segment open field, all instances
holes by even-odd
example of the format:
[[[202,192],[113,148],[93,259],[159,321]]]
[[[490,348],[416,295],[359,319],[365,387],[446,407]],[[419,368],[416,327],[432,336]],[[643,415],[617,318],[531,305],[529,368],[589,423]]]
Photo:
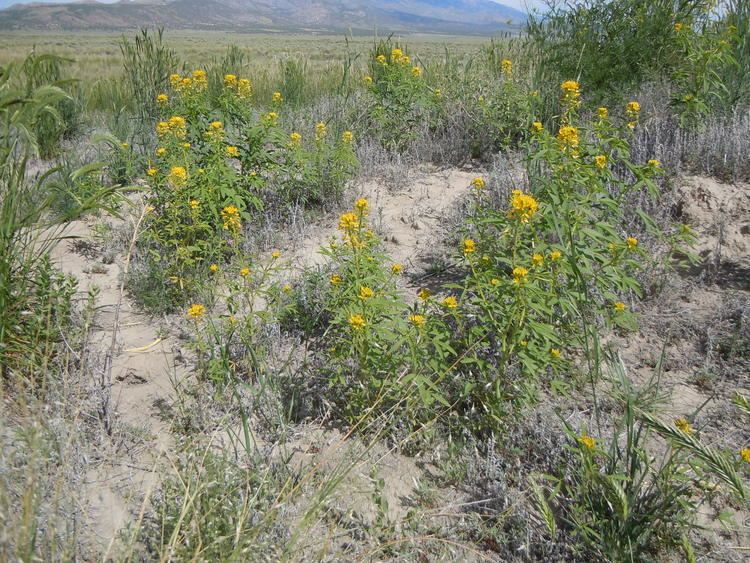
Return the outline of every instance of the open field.
[[[185,31],[166,31],[166,39],[181,59],[192,67],[199,67],[223,56],[229,46],[235,46],[245,51],[253,75],[279,66],[280,62],[289,58],[308,61],[314,70],[324,69],[333,64],[341,64],[348,57],[357,57],[363,66],[374,42],[375,37],[358,35],[350,36],[312,33],[303,35],[279,32],[241,34],[231,32]],[[91,81],[119,76],[122,62],[119,44],[124,35],[131,37],[135,32],[127,34],[112,32],[6,32],[0,35],[0,60],[7,62],[22,60],[32,49],[45,53],[53,53],[74,61],[70,67],[70,74],[84,81]],[[430,60],[443,55],[446,48],[459,57],[476,53],[479,47],[488,42],[488,38],[438,35],[412,34],[396,36],[407,42],[414,56]]]
[[[489,39],[430,36],[391,38],[141,31],[124,37],[106,33],[0,36],[0,492],[0,560],[167,561],[745,561],[750,549],[750,45],[750,14],[744,4],[691,2],[593,0],[575,13],[529,23],[526,36]]]

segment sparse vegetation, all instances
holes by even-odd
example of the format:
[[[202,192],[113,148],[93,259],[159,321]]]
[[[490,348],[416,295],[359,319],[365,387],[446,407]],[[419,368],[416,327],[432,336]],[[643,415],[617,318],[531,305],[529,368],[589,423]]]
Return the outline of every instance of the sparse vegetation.
[[[143,30],[98,63],[92,59],[73,62],[37,51],[0,68],[0,424],[0,558],[19,560],[347,560],[351,559],[560,561],[741,560],[746,548],[750,460],[747,224],[750,208],[747,186],[716,181],[748,179],[747,10],[741,2],[663,2],[591,0],[532,18],[524,35],[436,48],[433,41],[396,38],[351,41],[322,61],[294,52],[258,63],[241,44],[200,56],[184,47],[190,36]]]

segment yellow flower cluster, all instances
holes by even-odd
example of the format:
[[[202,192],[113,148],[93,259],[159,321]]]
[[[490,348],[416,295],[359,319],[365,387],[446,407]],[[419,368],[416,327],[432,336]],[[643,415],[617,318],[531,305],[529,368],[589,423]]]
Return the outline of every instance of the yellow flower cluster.
[[[445,298],[444,298],[442,302],[443,306],[447,308],[448,309],[456,309],[458,306],[458,302],[455,296],[449,296]]]
[[[528,269],[519,266],[514,268],[512,272],[513,280],[515,284],[519,285],[525,282],[528,275]]]
[[[560,128],[557,136],[558,140],[563,147],[564,148],[576,148],[579,144],[579,140],[578,131],[576,127],[570,126],[564,126]]]
[[[674,423],[677,428],[682,432],[689,435],[693,433],[693,429],[691,425],[687,419],[683,417],[679,417],[681,418],[676,419]]]
[[[622,302],[616,302],[613,304],[613,308],[615,312],[624,312],[626,309],[626,305]]]
[[[187,311],[187,315],[190,319],[197,320],[201,319],[205,314],[206,310],[204,305],[199,304],[194,304],[189,307]]]
[[[250,80],[245,78],[239,79],[235,74],[226,74],[224,77],[224,83],[227,88],[234,91],[238,98],[243,99],[249,99],[252,95],[252,84]]]
[[[508,218],[518,220],[522,223],[527,223],[537,212],[539,208],[539,203],[532,195],[524,193],[520,190],[513,190],[511,195],[510,208],[508,212]]]
[[[508,75],[512,74],[513,68],[513,64],[511,60],[507,59],[503,59],[501,62],[501,72],[506,75]]]
[[[156,124],[156,133],[159,138],[162,138],[168,135],[172,135],[178,139],[184,139],[187,134],[187,126],[186,121],[183,117],[177,116],[173,116],[167,121],[161,121]]]
[[[476,250],[476,244],[474,240],[470,239],[465,239],[463,242],[463,248],[464,254],[470,254],[475,252]]]
[[[403,271],[403,265],[399,263],[394,263],[391,267],[391,273],[394,275],[398,275],[402,273]]]
[[[538,121],[536,121],[532,123],[532,131],[536,133],[543,131],[544,127],[542,123]]]
[[[326,137],[327,133],[327,127],[325,123],[319,122],[315,128],[315,136],[317,141],[322,141]]]
[[[272,98],[272,102],[278,104],[282,103],[283,101],[283,97],[282,93],[277,91],[273,93]]]
[[[479,190],[483,189],[486,185],[486,183],[484,179],[480,177],[477,177],[472,180],[471,185],[473,187],[478,190]]]
[[[199,69],[194,71],[191,76],[182,77],[178,74],[172,74],[170,77],[170,83],[172,87],[180,93],[203,92],[207,89],[208,85],[207,75],[205,71]]]
[[[226,149],[227,156],[231,158],[237,158],[239,155],[239,151],[237,147],[235,146],[227,146]]]
[[[363,329],[366,325],[366,322],[364,318],[361,314],[353,314],[348,317],[348,322],[351,328],[356,331]]]
[[[593,450],[595,446],[596,442],[594,438],[584,433],[578,439],[579,443],[581,443],[585,448],[589,450]]]
[[[223,208],[221,212],[221,216],[224,229],[229,231],[235,234],[238,233],[241,227],[241,221],[238,207],[231,205]]]
[[[580,104],[580,87],[579,83],[573,80],[566,80],[561,85],[561,89],[563,93],[562,98],[563,103],[572,107],[574,107]]]
[[[594,158],[597,167],[601,169],[602,169],[606,168],[608,159],[606,155],[599,155]]]
[[[360,223],[358,215],[351,212],[341,214],[339,222],[339,229],[345,233],[349,233],[355,231],[359,228]]]
[[[161,94],[157,95],[156,100],[157,104],[162,105],[164,105],[168,103],[169,99],[168,95],[163,93],[159,93]]]
[[[399,48],[393,48],[391,52],[391,62],[395,64],[410,65],[411,61],[409,56],[403,53],[403,51]]]
[[[609,114],[609,112],[608,108],[604,107],[599,107],[597,110],[597,114],[600,119],[604,119],[608,118]]]
[[[301,145],[302,137],[300,133],[296,132],[292,132],[290,135],[290,145],[294,147],[298,147]]]
[[[210,123],[208,131],[205,133],[205,137],[210,140],[219,140],[223,139],[224,135],[224,127],[222,121],[214,121]]]
[[[422,76],[422,70],[420,67],[414,66],[412,69],[412,75],[416,77],[418,77]]]
[[[342,141],[346,144],[351,144],[354,140],[354,136],[352,132],[350,131],[344,131],[342,135]]]
[[[419,314],[413,314],[409,316],[409,322],[413,325],[417,327],[423,327],[426,323],[426,319],[423,315]]]
[[[180,166],[175,166],[170,169],[170,172],[168,178],[170,182],[176,186],[184,185],[188,178],[188,174],[185,168]]]

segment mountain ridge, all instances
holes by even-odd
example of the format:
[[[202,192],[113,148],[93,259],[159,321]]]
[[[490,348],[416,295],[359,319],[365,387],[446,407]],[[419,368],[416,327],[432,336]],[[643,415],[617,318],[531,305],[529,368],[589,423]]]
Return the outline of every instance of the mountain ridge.
[[[124,0],[116,3],[100,3],[94,2],[17,4],[0,11],[0,30],[122,30],[148,26],[162,26],[173,29],[206,29],[244,31],[276,30],[283,31],[339,31],[347,29],[365,32],[375,30],[482,34],[511,29],[525,20],[526,15],[520,11],[489,0],[382,0],[378,2],[363,0],[146,0],[132,1]]]

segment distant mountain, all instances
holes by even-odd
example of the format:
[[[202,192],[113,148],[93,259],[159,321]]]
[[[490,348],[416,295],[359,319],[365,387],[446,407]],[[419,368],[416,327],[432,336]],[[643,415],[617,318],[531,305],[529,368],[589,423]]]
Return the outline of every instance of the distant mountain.
[[[18,4],[0,11],[0,30],[29,29],[60,30],[122,30],[148,26],[162,26],[173,29],[208,29],[246,31],[273,30],[304,31],[339,31],[347,29],[366,32],[379,31],[410,31],[452,33],[486,34],[513,27],[525,21],[526,16],[523,12],[489,0],[231,0],[123,0],[115,3],[86,2],[45,4]]]

